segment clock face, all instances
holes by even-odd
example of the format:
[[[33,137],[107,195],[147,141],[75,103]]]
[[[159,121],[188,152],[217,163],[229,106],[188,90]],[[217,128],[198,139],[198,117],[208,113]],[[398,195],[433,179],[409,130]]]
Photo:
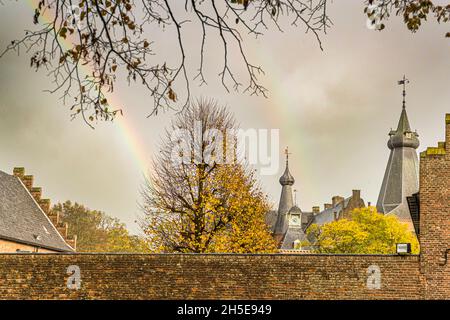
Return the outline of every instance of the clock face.
[[[291,219],[292,224],[298,225],[299,223],[300,225],[300,218],[297,216],[293,216]]]

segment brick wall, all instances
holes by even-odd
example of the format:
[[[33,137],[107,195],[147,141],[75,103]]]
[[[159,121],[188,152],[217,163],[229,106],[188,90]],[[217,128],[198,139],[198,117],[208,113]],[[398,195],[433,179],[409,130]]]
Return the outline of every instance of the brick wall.
[[[78,254],[0,254],[0,298],[9,299],[187,299],[387,299],[450,299],[450,231],[450,115],[446,116],[446,141],[421,153],[420,172],[420,236],[421,256],[361,255],[293,255],[287,254],[265,255],[186,255]],[[69,266],[78,266],[80,271],[81,286],[79,290],[69,289],[66,284],[69,277],[67,271]]]
[[[161,299],[272,299],[419,299],[423,297],[418,264],[419,256],[398,256],[298,255],[145,255],[69,254],[21,255],[0,255],[0,297],[19,299]],[[72,265],[80,267],[81,290],[69,290],[66,285],[68,277],[67,268]],[[371,272],[379,267],[380,275],[380,289],[368,289],[367,281],[374,283],[376,275]]]
[[[447,114],[446,119],[445,142],[439,142],[437,147],[429,148],[425,151],[421,153],[420,166],[420,230],[421,260],[421,270],[425,276],[426,294],[425,298],[445,298],[449,299],[450,293],[450,176],[450,114]]]

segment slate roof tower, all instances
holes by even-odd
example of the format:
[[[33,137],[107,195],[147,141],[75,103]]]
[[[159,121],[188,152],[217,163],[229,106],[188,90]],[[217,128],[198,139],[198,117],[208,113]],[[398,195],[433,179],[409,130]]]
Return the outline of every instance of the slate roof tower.
[[[289,210],[294,206],[292,190],[292,186],[295,181],[289,170],[288,164],[289,158],[289,153],[287,147],[285,151],[286,157],[286,167],[284,172],[279,181],[282,186],[282,190],[277,214],[277,219],[275,227],[275,235],[283,235],[286,233],[289,224],[288,217]]]
[[[412,225],[412,221],[407,202],[407,197],[411,196],[419,191],[419,178],[418,159],[416,150],[419,146],[419,141],[417,132],[412,132],[407,116],[405,104],[405,86],[409,81],[404,77],[398,83],[403,85],[403,102],[402,109],[398,125],[396,130],[390,130],[387,146],[391,150],[384,177],[377,203],[377,210],[382,213],[387,214],[395,214],[401,221]]]

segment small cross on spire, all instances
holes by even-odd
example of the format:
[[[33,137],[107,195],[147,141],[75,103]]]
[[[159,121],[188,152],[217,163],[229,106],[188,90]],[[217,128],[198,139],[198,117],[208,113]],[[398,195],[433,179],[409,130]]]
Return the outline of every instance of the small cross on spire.
[[[398,85],[403,85],[403,99],[402,108],[405,109],[405,104],[406,88],[406,83],[407,85],[410,81],[407,79],[406,79],[405,75],[404,75],[402,80],[400,80],[398,81]]]

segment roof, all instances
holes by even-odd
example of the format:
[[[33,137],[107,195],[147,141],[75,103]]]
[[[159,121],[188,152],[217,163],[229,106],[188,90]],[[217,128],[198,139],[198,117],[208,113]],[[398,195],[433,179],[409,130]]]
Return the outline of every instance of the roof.
[[[295,180],[291,173],[290,173],[288,165],[288,161],[286,161],[286,166],[285,170],[283,174],[280,178],[279,180],[280,184],[284,186],[285,185],[293,185],[295,182]]]
[[[406,111],[406,110],[403,106],[400,118],[398,124],[397,128],[397,132],[405,133],[406,132],[411,132],[411,128],[409,123]]]
[[[411,196],[407,197],[408,206],[410,211],[411,217],[416,234],[419,235],[420,233],[420,200],[419,193],[416,193]]]
[[[377,210],[382,213],[387,214],[394,214],[401,220],[408,223],[412,222],[406,198],[419,191],[419,164],[416,151],[420,144],[417,134],[410,132],[411,130],[405,108],[403,108],[399,121],[398,127],[396,131],[390,133],[390,137],[388,141],[388,148],[391,149],[379,194],[377,202]]]
[[[274,232],[278,216],[278,214],[277,210],[270,210],[265,216],[265,221],[267,225],[268,225],[271,232]]]
[[[61,252],[72,252],[74,251],[64,240],[50,220],[37,203],[18,177],[13,176],[0,171],[0,238],[12,241],[31,245]]]
[[[289,214],[301,214],[302,212],[300,208],[296,205],[295,205],[289,210]]]
[[[345,209],[347,207],[348,203],[352,197],[347,197],[349,198],[344,199],[344,201],[340,201],[337,205],[328,209],[326,209],[315,215],[312,223],[319,225],[322,225],[336,220],[335,215],[335,213],[339,213]]]
[[[304,232],[302,228],[298,227],[294,228],[290,227],[287,231],[282,242],[281,249],[293,249],[293,247],[294,241],[298,240],[303,241],[307,240],[306,234]]]

